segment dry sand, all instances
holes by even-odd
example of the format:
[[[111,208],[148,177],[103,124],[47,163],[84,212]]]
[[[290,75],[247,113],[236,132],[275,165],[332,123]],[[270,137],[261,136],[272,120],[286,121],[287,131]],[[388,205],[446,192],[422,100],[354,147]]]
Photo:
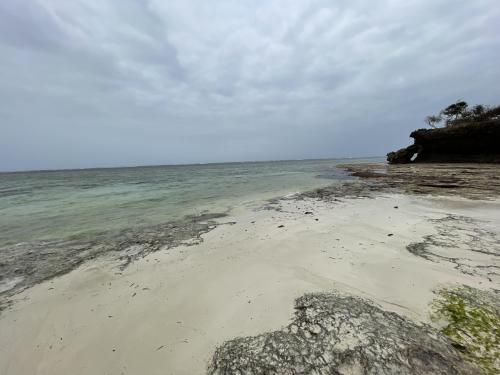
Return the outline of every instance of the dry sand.
[[[203,374],[216,347],[226,340],[277,329],[289,322],[293,312],[293,300],[306,292],[338,290],[370,299],[384,308],[418,321],[428,322],[432,289],[440,285],[460,283],[480,288],[499,288],[499,279],[492,274],[466,274],[449,261],[432,261],[408,252],[407,247],[439,232],[438,221],[451,215],[474,219],[463,222],[457,232],[450,234],[455,246],[467,250],[467,238],[479,228],[490,236],[480,236],[484,246],[499,246],[496,239],[500,226],[500,201],[472,201],[455,197],[437,198],[387,194],[376,198],[348,199],[330,203],[311,199],[282,201],[282,212],[270,210],[244,211],[219,221],[227,223],[203,235],[204,241],[196,246],[183,246],[150,254],[121,271],[111,261],[104,259],[88,263],[66,275],[35,286],[16,296],[16,303],[0,315],[0,373],[5,375],[36,374]],[[495,264],[494,257],[479,253],[476,264]]]

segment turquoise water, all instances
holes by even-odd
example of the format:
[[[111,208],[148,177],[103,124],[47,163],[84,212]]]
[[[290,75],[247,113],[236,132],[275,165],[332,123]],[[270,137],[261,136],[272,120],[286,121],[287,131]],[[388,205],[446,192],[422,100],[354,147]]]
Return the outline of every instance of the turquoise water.
[[[203,212],[224,212],[241,207],[250,207],[269,198],[323,186],[346,177],[334,166],[347,160],[316,160],[165,166],[101,169],[0,173],[0,247],[17,243],[53,239],[61,239],[111,230],[117,230],[160,223],[181,218],[186,215],[199,214]]]

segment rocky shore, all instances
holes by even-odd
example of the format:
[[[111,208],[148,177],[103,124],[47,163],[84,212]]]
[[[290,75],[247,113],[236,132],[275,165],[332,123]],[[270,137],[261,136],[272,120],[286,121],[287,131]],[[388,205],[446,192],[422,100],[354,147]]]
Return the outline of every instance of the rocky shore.
[[[500,369],[500,290],[485,291],[464,285],[441,287],[434,290],[435,296],[428,308],[433,324],[416,324],[400,315],[386,311],[363,298],[333,292],[304,295],[295,301],[295,315],[291,323],[279,330],[255,336],[236,338],[225,343],[216,350],[208,369],[208,374],[233,374],[238,373],[265,374],[311,373],[320,374],[438,374],[497,374]],[[496,166],[470,164],[457,166],[431,164],[408,167],[377,164],[354,164],[341,166],[360,180],[300,194],[292,198],[301,200],[316,199],[336,204],[347,196],[358,199],[375,198],[381,194],[450,195],[470,199],[496,199],[500,194],[499,173]],[[478,221],[466,216],[449,214],[443,217],[429,220],[437,231],[405,246],[408,252],[429,262],[447,264],[463,274],[496,285],[500,284],[500,240],[496,232],[487,230]],[[274,206],[279,212],[283,208]]]
[[[267,333],[257,336],[232,340],[218,348],[209,367],[209,374],[372,374],[480,374],[480,369],[472,363],[466,360],[450,343],[446,337],[430,327],[418,325],[394,313],[385,311],[364,299],[332,293],[306,294],[295,301],[295,314],[292,323],[278,331]]]
[[[366,196],[369,191],[371,195],[383,192],[393,192],[409,194],[444,196],[455,196],[470,199],[492,199],[500,196],[500,170],[498,164],[484,164],[462,163],[458,164],[442,163],[434,163],[391,165],[374,163],[370,164],[346,164],[341,166],[353,176],[358,177],[358,181],[353,182],[343,187],[344,190],[350,190],[350,184],[354,187],[353,191]],[[314,197],[315,194],[321,194],[322,188],[306,194]],[[327,187],[323,193],[335,189]],[[336,195],[333,190],[331,194]]]
[[[37,269],[24,250],[13,254],[26,279],[9,298],[14,303],[0,314],[0,372],[7,374],[31,373],[57,375],[70,373],[227,374],[438,374],[496,374],[500,369],[500,297],[497,289],[500,282],[500,172],[493,164],[469,165],[422,164],[388,165],[372,163],[342,166],[356,179],[272,201],[262,207],[227,216],[204,216],[124,233],[80,245],[91,248],[70,273],[53,274],[66,260],[56,253],[51,255],[53,266]],[[77,251],[76,243],[50,244],[53,249]],[[107,249],[111,261],[97,250]]]

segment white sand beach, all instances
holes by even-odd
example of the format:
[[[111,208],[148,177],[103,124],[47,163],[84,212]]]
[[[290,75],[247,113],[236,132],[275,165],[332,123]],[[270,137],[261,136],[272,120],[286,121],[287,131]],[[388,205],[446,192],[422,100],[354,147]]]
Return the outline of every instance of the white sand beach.
[[[500,375],[500,68],[500,0],[462,1],[368,1],[0,0],[0,375]]]
[[[0,315],[0,373],[5,375],[130,374],[203,374],[217,346],[235,337],[253,335],[278,329],[292,319],[294,299],[308,292],[337,290],[362,297],[417,322],[429,322],[429,304],[433,298],[432,290],[441,285],[465,284],[478,288],[498,288],[500,279],[494,275],[464,273],[449,261],[432,261],[407,251],[408,244],[422,242],[425,236],[437,235],[440,226],[434,221],[449,217],[466,218],[448,232],[455,247],[471,255],[468,245],[469,233],[477,233],[482,246],[493,245],[500,226],[500,201],[474,201],[461,198],[381,194],[375,198],[343,199],[337,202],[326,202],[312,199],[280,201],[282,210],[247,210],[219,220],[223,224],[203,235],[203,243],[192,246],[183,246],[153,253],[133,263],[122,272],[115,263],[103,258],[88,263],[65,275],[37,285],[17,295],[14,304]],[[494,257],[475,252],[474,265],[493,265]]]

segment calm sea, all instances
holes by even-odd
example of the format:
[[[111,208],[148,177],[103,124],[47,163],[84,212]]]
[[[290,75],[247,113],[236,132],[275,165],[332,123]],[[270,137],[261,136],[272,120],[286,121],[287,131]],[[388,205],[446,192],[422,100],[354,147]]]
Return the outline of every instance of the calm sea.
[[[4,308],[10,296],[37,283],[65,273],[91,259],[104,255],[118,260],[124,267],[137,258],[165,247],[174,247],[213,228],[215,223],[204,219],[243,210],[261,207],[270,199],[337,183],[349,178],[337,165],[348,162],[379,161],[378,159],[339,159],[325,160],[258,162],[100,169],[0,173],[0,311]]]
[[[190,215],[206,212],[224,212],[240,207],[256,205],[270,198],[327,185],[346,178],[345,174],[334,166],[341,163],[363,161],[350,159],[316,160],[236,163],[140,167],[124,168],[0,173],[0,247],[22,242],[51,239],[63,239],[70,236],[156,224]]]

